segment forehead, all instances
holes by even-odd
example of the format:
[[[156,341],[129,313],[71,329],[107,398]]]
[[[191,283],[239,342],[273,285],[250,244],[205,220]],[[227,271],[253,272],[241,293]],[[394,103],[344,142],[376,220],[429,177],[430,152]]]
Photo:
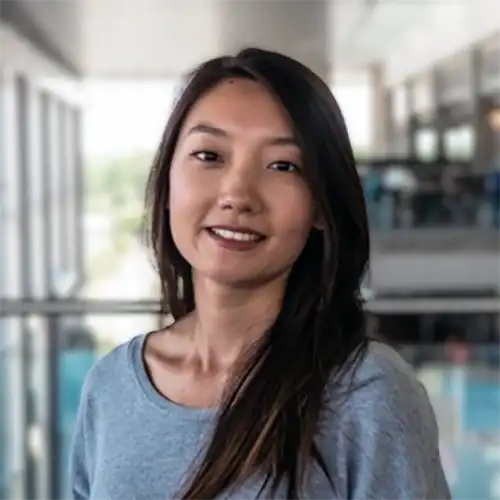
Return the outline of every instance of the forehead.
[[[215,123],[219,125],[243,130],[256,127],[279,133],[290,133],[293,127],[286,111],[279,101],[263,86],[259,83],[249,79],[237,78],[231,78],[223,81],[200,98],[192,108],[187,117],[185,125],[189,127],[198,122],[206,122]]]

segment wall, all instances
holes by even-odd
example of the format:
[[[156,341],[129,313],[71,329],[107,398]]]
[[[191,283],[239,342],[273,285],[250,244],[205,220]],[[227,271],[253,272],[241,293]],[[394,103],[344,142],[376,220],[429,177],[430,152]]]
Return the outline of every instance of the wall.
[[[483,292],[487,290],[498,290],[500,281],[500,264],[497,252],[480,251],[466,252],[449,252],[405,253],[393,252],[375,253],[372,258],[371,269],[371,287],[379,293],[385,293],[389,294],[410,292],[415,293],[423,292],[430,293],[458,291],[462,293],[465,289],[472,295],[476,292]]]

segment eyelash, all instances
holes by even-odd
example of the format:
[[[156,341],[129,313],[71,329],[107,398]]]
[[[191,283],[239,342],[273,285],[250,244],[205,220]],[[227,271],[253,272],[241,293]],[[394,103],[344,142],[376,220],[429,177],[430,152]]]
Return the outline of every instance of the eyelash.
[[[194,151],[190,156],[203,163],[216,163],[221,160],[221,156],[217,153],[213,151],[207,150]],[[287,167],[292,167],[292,171],[299,172],[300,168],[292,162],[282,161],[278,161],[271,164],[270,166],[281,166],[285,165]],[[212,156],[212,159],[203,158],[201,157],[206,155],[207,156]],[[283,171],[276,168],[275,170],[279,171]],[[290,172],[290,170],[286,170],[285,172]]]
[[[284,172],[299,172],[300,170],[298,166],[291,162],[281,161],[277,161],[279,162],[275,162],[269,166],[273,166],[284,165],[288,167],[292,167],[292,170],[287,170]],[[283,170],[275,169],[278,171],[283,172]]]
[[[192,157],[204,163],[214,163],[220,160],[220,156],[219,154],[212,151],[206,150],[199,150],[201,151],[196,151],[191,154]],[[203,155],[211,155],[216,157],[216,159],[208,160],[210,159],[204,159],[200,157]]]

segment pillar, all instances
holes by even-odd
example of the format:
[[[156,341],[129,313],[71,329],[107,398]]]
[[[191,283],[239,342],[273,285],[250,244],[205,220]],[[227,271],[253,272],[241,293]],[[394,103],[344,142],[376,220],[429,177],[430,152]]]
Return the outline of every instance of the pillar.
[[[369,70],[371,89],[371,131],[372,135],[371,140],[371,153],[374,158],[380,158],[387,157],[390,153],[390,143],[392,132],[392,111],[391,107],[392,101],[392,96],[390,92],[386,87],[385,78],[385,71],[382,63],[376,63],[371,66]]]
[[[481,51],[479,47],[475,47],[471,50],[472,82],[472,122],[475,144],[473,162],[473,168],[480,170],[484,170],[490,168],[493,161],[498,158],[498,131],[491,124],[489,114],[492,108],[492,102],[482,95],[482,82],[485,72],[483,66],[483,59]]]
[[[2,272],[0,276],[0,294],[3,298],[18,299],[23,297],[26,288],[27,276],[21,277],[22,266],[20,257],[22,244],[20,224],[21,216],[19,212],[22,205],[20,175],[21,126],[20,122],[21,108],[18,75],[5,68],[1,68],[0,77],[0,118],[2,146],[2,154],[0,158],[0,180],[2,184],[1,214],[2,241]],[[0,331],[4,345],[4,357],[0,362],[5,363],[2,375],[6,374],[6,384],[2,379],[1,384],[2,399],[8,403],[0,407],[2,428],[4,441],[0,446],[1,459],[5,459],[5,463],[0,463],[6,482],[6,488],[3,492],[10,498],[28,498],[29,468],[28,418],[29,406],[29,399],[28,395],[29,379],[26,372],[25,355],[27,348],[27,337],[25,333],[25,320],[21,318],[1,318]],[[15,224],[12,223],[12,217],[16,217]]]
[[[440,88],[439,73],[434,69],[431,76],[432,88],[434,106],[434,126],[436,134],[436,157],[442,160],[445,156],[445,146],[444,137],[446,126],[446,114],[445,110],[441,104],[441,99],[442,93]]]
[[[411,81],[407,81],[405,85],[406,98],[408,114],[407,129],[407,156],[410,158],[416,158],[417,156],[416,138],[418,123],[415,113],[414,98],[414,83]]]

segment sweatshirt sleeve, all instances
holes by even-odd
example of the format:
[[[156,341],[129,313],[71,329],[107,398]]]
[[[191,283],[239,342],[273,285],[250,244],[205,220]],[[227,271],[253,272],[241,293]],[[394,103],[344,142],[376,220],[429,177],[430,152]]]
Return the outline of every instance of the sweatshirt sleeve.
[[[327,464],[332,471],[341,497],[351,499],[361,499],[446,500],[451,498],[440,457],[437,421],[426,390],[410,367],[394,352],[382,346],[375,349],[362,366],[356,382],[344,401],[327,421],[326,438],[321,447],[327,460]]]
[[[93,467],[94,455],[93,451],[95,439],[94,432],[94,407],[92,399],[92,392],[90,389],[90,377],[88,377],[84,385],[77,416],[70,455],[69,469],[71,492],[73,500],[87,500],[90,496],[90,489]]]
[[[353,406],[352,425],[354,441],[347,462],[349,466],[352,485],[350,499],[364,499],[395,498],[408,500],[417,499],[450,499],[450,494],[440,459],[438,430],[435,416],[426,392],[418,381],[400,375],[398,379],[393,380],[381,378],[366,388],[370,392],[357,396],[364,399]]]

